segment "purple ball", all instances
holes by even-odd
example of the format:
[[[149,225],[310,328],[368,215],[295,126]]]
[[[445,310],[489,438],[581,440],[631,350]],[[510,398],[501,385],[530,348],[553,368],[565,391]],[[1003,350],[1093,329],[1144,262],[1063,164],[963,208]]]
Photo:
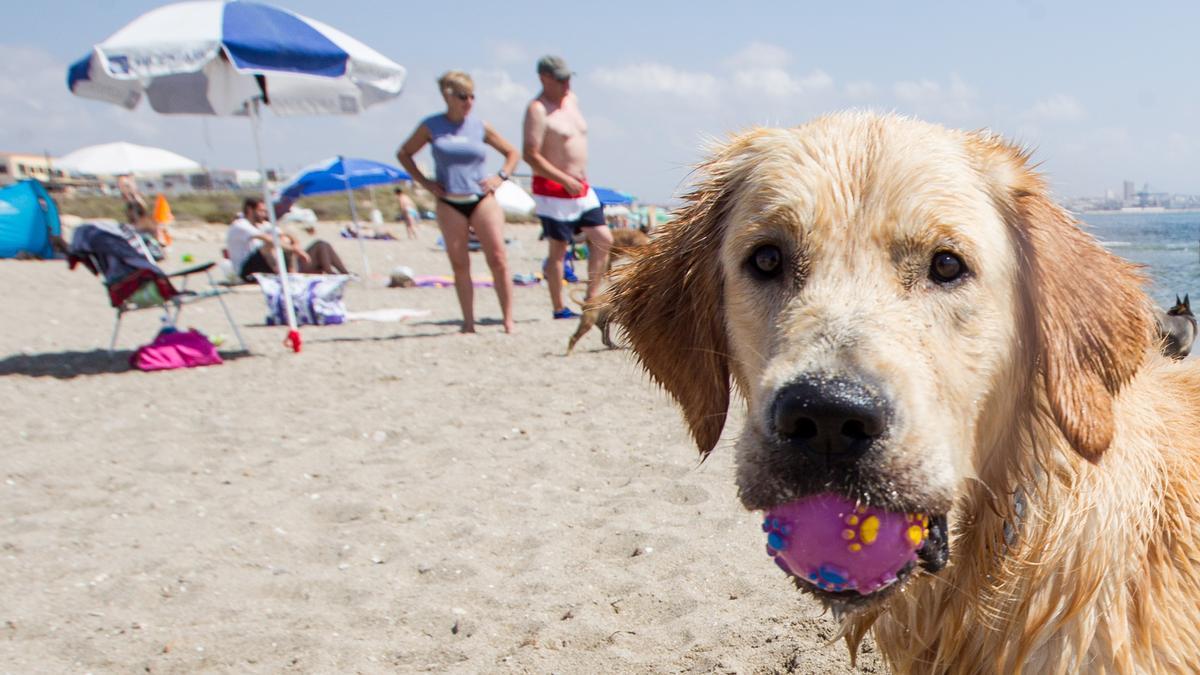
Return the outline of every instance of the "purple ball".
[[[822,493],[776,507],[767,512],[763,526],[768,535],[767,551],[781,568],[815,587],[831,592],[852,591],[867,595],[891,585],[905,566],[916,560],[916,552],[928,537],[928,516],[920,513],[898,513],[861,505],[839,495]]]

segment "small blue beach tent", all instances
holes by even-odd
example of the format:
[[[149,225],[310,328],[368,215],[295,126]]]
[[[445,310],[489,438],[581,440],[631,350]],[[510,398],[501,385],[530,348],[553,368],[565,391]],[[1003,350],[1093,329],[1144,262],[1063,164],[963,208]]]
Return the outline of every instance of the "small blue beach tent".
[[[51,235],[61,236],[61,228],[57,206],[37,180],[23,180],[8,187],[0,188],[0,259],[16,257],[23,253],[45,259],[54,258],[55,254],[50,242]]]

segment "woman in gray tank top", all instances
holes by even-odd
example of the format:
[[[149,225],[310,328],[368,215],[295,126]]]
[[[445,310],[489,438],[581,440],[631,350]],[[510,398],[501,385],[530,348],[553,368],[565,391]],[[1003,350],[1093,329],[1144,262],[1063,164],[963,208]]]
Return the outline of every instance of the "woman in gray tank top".
[[[454,274],[454,282],[463,317],[462,333],[474,333],[473,289],[468,244],[471,229],[477,236],[492,274],[507,334],[515,331],[512,313],[513,282],[508,267],[503,235],[504,214],[493,193],[515,169],[520,157],[516,148],[499,135],[489,124],[471,115],[474,99],[473,82],[468,74],[450,70],[439,79],[438,84],[447,106],[447,111],[425,118],[397,152],[398,161],[413,177],[415,181],[437,197],[437,220]],[[412,157],[427,144],[431,145],[435,168],[435,180],[424,177]],[[505,161],[500,171],[491,175],[485,170],[486,146],[490,146],[504,155]]]

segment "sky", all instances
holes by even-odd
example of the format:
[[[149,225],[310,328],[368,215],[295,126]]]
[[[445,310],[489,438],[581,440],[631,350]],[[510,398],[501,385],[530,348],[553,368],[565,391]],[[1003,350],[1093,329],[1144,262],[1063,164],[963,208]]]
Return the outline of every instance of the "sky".
[[[268,166],[288,171],[337,153],[388,161],[421,118],[444,109],[435,81],[447,69],[465,70],[476,79],[476,112],[519,148],[523,108],[539,89],[534,64],[543,53],[562,54],[576,74],[572,83],[590,127],[590,182],[631,192],[647,202],[668,203],[684,190],[707,142],[755,125],[792,126],[828,112],[852,107],[895,112],[962,129],[987,128],[1029,148],[1060,198],[1120,193],[1124,179],[1157,191],[1200,194],[1200,88],[1198,84],[1200,3],[1130,2],[757,2],[669,2],[610,0],[595,3],[433,2],[281,0],[273,3],[335,26],[408,68],[408,78],[402,96],[352,117],[265,117],[263,147]],[[65,86],[66,66],[129,21],[163,2],[136,0],[59,0],[7,8],[0,46],[0,151],[64,154],[85,145],[121,140],[171,149],[213,168],[254,168],[255,158],[249,123],[243,119],[158,115],[146,107],[133,111],[72,96]]]

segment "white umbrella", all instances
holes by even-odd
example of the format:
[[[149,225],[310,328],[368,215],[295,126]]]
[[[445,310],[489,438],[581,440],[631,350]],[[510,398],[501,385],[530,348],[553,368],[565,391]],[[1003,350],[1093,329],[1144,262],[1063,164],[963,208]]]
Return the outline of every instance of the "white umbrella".
[[[168,150],[122,142],[117,142],[80,148],[56,160],[56,166],[80,173],[104,176],[113,176],[126,174],[141,175],[159,175],[167,173],[188,173],[202,170],[201,165],[193,160]]]
[[[405,69],[360,42],[323,23],[272,6],[243,1],[204,0],[167,5],[144,14],[94,47],[93,52],[68,68],[68,85],[73,93],[134,109],[145,96],[156,112],[250,116],[260,173],[265,176],[259,139],[260,105],[268,105],[278,114],[351,114],[399,95],[405,78]],[[287,273],[280,273],[289,327],[288,342],[296,352],[302,346],[292,307]],[[279,270],[286,271],[273,209],[269,209]],[[263,197],[270,203],[269,187],[263,180]]]

